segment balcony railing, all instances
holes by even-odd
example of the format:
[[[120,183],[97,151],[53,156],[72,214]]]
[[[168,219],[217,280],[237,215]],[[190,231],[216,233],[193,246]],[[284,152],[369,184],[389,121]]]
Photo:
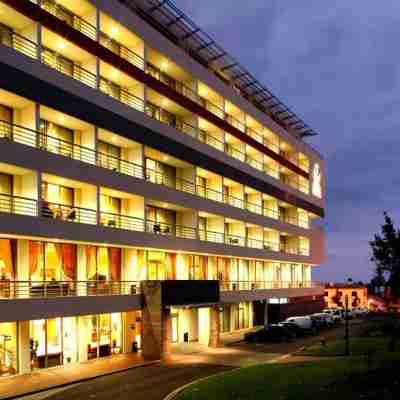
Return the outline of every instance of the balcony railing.
[[[41,7],[47,11],[73,28],[79,31],[95,41],[97,36],[97,31],[96,27],[77,15],[73,13],[54,1],[50,0],[41,0]]]
[[[179,238],[190,239],[197,239],[197,230],[196,228],[179,225],[171,224],[157,221],[147,220],[146,223],[146,232],[152,233],[157,235],[161,235],[174,236]]]
[[[65,58],[59,54],[47,48],[43,48],[41,55],[41,59],[42,63],[47,65],[61,73],[62,73],[71,77],[74,79],[79,81],[90,87],[95,88],[97,87],[97,79],[95,74],[82,67],[77,63]]]
[[[135,217],[100,211],[100,224],[108,227],[128,230],[135,231],[139,231],[143,232],[145,223],[143,219],[137,218]]]
[[[0,213],[15,214],[20,215],[37,216],[37,204],[36,200],[31,199],[19,196],[15,196],[6,194],[0,194]]]
[[[144,104],[144,100],[133,94],[129,92],[129,90],[124,88],[109,80],[103,77],[100,77],[100,90],[104,93],[118,101],[124,104],[141,112],[143,112],[145,108]]]
[[[140,179],[145,179],[149,182],[173,188],[177,190],[196,195],[211,200],[221,202],[240,208],[245,208],[249,211],[254,213],[263,215],[271,218],[278,219],[279,212],[272,209],[264,208],[257,204],[253,204],[232,196],[224,196],[222,192],[196,184],[193,182],[179,178],[172,179],[161,172],[150,169],[126,160],[79,145],[16,124],[12,124],[6,121],[0,120],[0,138],[14,141],[23,144],[38,148],[49,152],[97,166]],[[305,228],[309,227],[308,219],[285,218],[281,221]]]
[[[93,280],[83,281],[17,281],[5,279],[0,279],[0,299],[4,298],[11,299],[38,298],[53,298],[64,297],[87,296],[105,296],[128,295],[140,294],[140,282],[134,281]]]
[[[111,51],[127,61],[133,65],[144,71],[144,59],[138,54],[115,40],[103,32],[100,32],[100,40],[101,44],[108,48]]]
[[[42,200],[40,210],[40,216],[46,218],[51,218],[63,221],[95,225],[97,224],[97,211],[91,209],[61,204],[45,201],[47,200]]]
[[[273,289],[283,289],[308,288],[312,288],[323,287],[319,283],[311,281],[220,281],[220,287],[221,291],[241,291]]]
[[[143,99],[135,95],[128,90],[103,77],[99,77],[100,86],[99,89],[106,94],[118,101],[146,114],[151,117],[172,126],[178,130],[199,140],[242,161],[274,178],[281,180],[298,190],[308,194],[309,190],[306,184],[290,181],[286,182],[280,176],[278,171],[265,164],[262,166],[261,162],[232,149],[227,151],[224,140],[219,139],[208,132],[199,129],[189,124],[178,117],[158,107],[148,103],[146,105]],[[48,49],[43,49],[41,54],[39,54],[39,49],[36,43],[15,32],[11,32],[9,40],[3,40],[2,44],[13,48],[16,50],[33,58],[38,59],[44,64],[92,88],[97,88],[97,76],[92,72],[82,67],[78,64]],[[199,97],[199,102],[220,117],[224,119],[225,114],[220,108]],[[159,112],[150,111],[152,107],[157,107]],[[165,114],[169,114],[170,118],[164,118]],[[140,56],[132,53],[141,60]],[[125,56],[128,60],[133,57]],[[130,50],[125,48],[124,53]]]

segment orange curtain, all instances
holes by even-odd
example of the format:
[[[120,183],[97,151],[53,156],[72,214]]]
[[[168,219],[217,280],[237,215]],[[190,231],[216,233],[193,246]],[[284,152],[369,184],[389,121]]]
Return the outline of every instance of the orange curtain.
[[[120,281],[121,279],[121,249],[115,248],[108,248],[108,252],[109,264],[111,272],[111,280],[116,281]]]
[[[75,281],[76,279],[76,246],[71,244],[61,244],[62,263],[65,276],[70,280]]]
[[[41,251],[41,243],[39,242],[30,241],[29,244],[29,264],[30,278],[33,276],[37,269],[38,265],[39,256]]]

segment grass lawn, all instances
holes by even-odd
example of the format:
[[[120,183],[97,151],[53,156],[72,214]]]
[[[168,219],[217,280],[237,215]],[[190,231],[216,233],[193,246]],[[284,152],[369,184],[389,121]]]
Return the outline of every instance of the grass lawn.
[[[328,359],[316,362],[299,364],[266,364],[238,369],[219,376],[213,377],[189,387],[180,394],[177,400],[257,400],[261,399],[282,400],[321,400],[321,397],[325,400],[352,400],[359,398],[366,400],[388,400],[400,398],[400,353],[388,353],[368,365],[365,357],[355,357],[336,359]]]
[[[351,355],[366,355],[370,350],[380,353],[387,351],[389,346],[389,339],[382,337],[354,337],[350,339],[350,349]],[[326,343],[326,346],[316,345],[309,348],[300,353],[301,355],[322,356],[330,356],[345,355],[345,342],[344,338],[339,340],[331,341]],[[400,351],[400,342],[397,342],[396,351]]]

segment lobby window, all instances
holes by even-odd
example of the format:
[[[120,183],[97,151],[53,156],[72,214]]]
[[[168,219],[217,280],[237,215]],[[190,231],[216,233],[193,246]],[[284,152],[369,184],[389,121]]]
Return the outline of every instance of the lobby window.
[[[83,317],[83,321],[84,328],[82,333],[85,341],[86,341],[87,357],[88,360],[120,353],[122,352],[122,319],[120,313],[115,313],[113,314],[109,314],[91,315]]]
[[[29,272],[30,280],[39,284],[43,281],[60,282],[71,282],[76,281],[76,245],[63,243],[53,243],[29,241]]]
[[[0,377],[13,375],[18,372],[18,364],[17,341],[17,322],[7,322],[5,323],[0,323]]]
[[[40,135],[40,147],[45,149],[48,151],[68,157],[72,157],[73,153],[74,131],[44,119],[40,119],[40,133],[43,135]]]
[[[30,346],[32,365],[32,370],[57,366],[62,364],[63,360],[62,355],[62,333],[61,318],[53,318],[55,319],[41,320],[36,320],[30,321]]]

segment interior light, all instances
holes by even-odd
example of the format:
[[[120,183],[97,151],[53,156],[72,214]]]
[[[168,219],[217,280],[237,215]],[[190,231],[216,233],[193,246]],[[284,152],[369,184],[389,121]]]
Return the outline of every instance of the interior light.
[[[169,157],[168,156],[164,156],[163,159],[163,161],[168,161]]]
[[[117,139],[114,135],[112,138],[112,142],[115,143],[117,142]]]
[[[63,123],[64,121],[65,123],[65,116],[61,115],[59,118],[59,122]]]
[[[64,50],[66,47],[66,42],[62,41],[58,42],[58,46],[57,44],[59,50]]]
[[[164,99],[162,103],[163,106],[167,106],[168,104],[168,100],[166,99]]]
[[[115,69],[113,69],[112,72],[112,77],[114,77],[114,78],[118,77],[119,73],[119,71]]]
[[[112,27],[111,30],[111,36],[113,36],[113,37],[117,35],[118,33],[118,28],[116,27]]]
[[[161,64],[161,69],[166,70],[168,67],[168,61],[163,61]]]

